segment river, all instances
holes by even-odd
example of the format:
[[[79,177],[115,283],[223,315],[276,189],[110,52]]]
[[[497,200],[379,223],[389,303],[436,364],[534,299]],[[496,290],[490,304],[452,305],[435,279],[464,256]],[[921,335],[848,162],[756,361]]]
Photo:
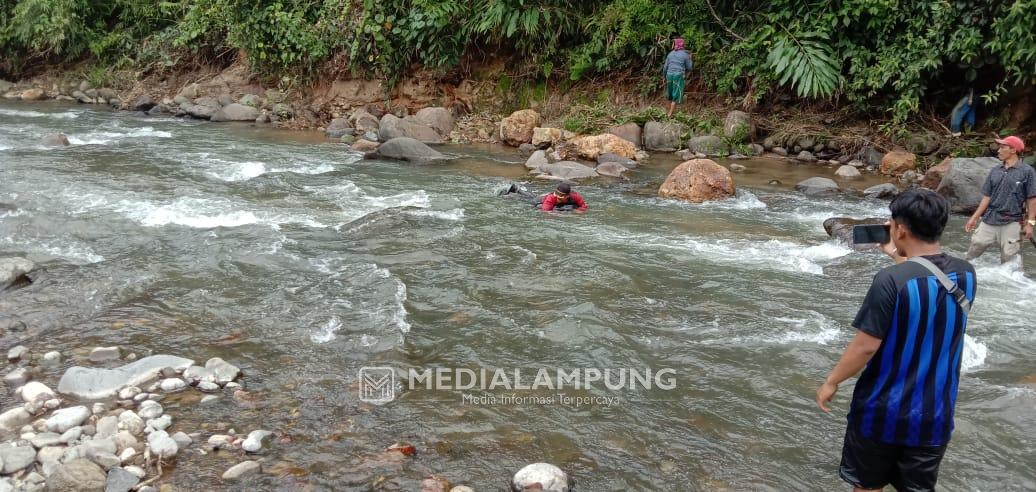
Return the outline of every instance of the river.
[[[432,472],[479,490],[502,490],[510,476],[527,463],[546,461],[567,470],[579,490],[844,490],[837,472],[851,383],[842,386],[830,416],[815,409],[813,394],[853,333],[850,324],[874,273],[889,262],[879,255],[855,252],[827,238],[820,224],[829,216],[885,217],[888,202],[851,197],[808,198],[790,190],[796,180],[834,170],[775,161],[747,161],[737,199],[697,205],[657,199],[653,192],[676,161],[660,157],[633,173],[631,182],[578,186],[591,206],[587,215],[546,215],[495,195],[495,190],[526,173],[516,152],[492,147],[445,147],[458,160],[434,167],[366,160],[319,135],[141,116],[75,106],[0,103],[0,204],[0,256],[27,256],[41,268],[33,285],[0,294],[0,313],[19,316],[30,328],[0,339],[5,350],[16,343],[67,354],[61,368],[43,369],[39,378],[54,387],[64,368],[84,361],[91,347],[118,345],[138,354],[169,353],[202,361],[217,355],[241,367],[254,402],[230,398],[202,407],[193,389],[163,401],[180,431],[273,430],[281,436],[264,458],[266,472],[252,489],[413,490]],[[939,479],[946,490],[1036,490],[1036,343],[1035,282],[989,254],[976,262],[980,287],[971,319],[954,436]],[[401,388],[393,402],[376,406],[359,400],[357,372],[366,366],[391,366],[400,374],[426,368],[519,369],[531,379],[539,368],[670,368],[675,388],[570,390],[568,396],[614,398],[581,406],[567,400],[471,402],[458,391]],[[221,471],[244,458],[227,452],[205,455],[182,452],[167,479],[180,490],[218,489]],[[944,245],[959,256],[967,247],[962,217],[952,217]],[[381,452],[396,441],[415,444],[418,454],[399,463]],[[43,135],[65,132],[72,145],[54,150],[39,145]],[[495,388],[495,396],[563,393]],[[1036,252],[1026,244],[1029,278],[1036,272]],[[0,402],[6,410],[16,397],[5,393]],[[531,188],[544,193],[550,185],[533,182]]]

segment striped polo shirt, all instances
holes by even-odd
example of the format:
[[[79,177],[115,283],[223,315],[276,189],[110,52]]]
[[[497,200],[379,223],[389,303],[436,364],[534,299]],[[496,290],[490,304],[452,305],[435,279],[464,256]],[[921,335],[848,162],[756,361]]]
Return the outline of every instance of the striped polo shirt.
[[[904,262],[884,269],[877,273],[853,324],[856,329],[883,340],[881,345],[860,376],[855,387],[848,420],[864,436],[883,443],[907,446],[940,446],[949,442],[953,424],[967,316],[930,271],[915,262]],[[976,289],[975,270],[968,262],[942,254],[925,257],[945,272],[973,302]]]

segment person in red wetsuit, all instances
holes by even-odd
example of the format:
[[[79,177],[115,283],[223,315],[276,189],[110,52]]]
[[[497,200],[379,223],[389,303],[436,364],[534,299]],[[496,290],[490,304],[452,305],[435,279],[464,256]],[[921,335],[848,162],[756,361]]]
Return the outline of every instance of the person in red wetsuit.
[[[567,209],[582,213],[587,211],[588,207],[582,196],[578,193],[571,190],[571,186],[567,183],[562,183],[557,186],[556,190],[546,195],[543,200],[541,207],[541,211],[551,211]]]

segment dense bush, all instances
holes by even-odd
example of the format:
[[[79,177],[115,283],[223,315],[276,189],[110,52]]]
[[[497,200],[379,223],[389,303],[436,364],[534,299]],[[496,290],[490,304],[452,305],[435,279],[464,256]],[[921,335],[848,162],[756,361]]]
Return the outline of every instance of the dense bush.
[[[721,93],[757,101],[778,90],[801,98],[838,100],[889,110],[895,121],[904,121],[943,88],[976,85],[988,101],[1003,93],[1008,85],[1032,84],[1036,71],[1036,0],[935,0],[927,2],[888,0],[466,0],[0,0],[0,69],[15,74],[47,61],[94,59],[103,64],[127,63],[176,65],[180,52],[201,58],[242,51],[258,74],[274,78],[311,76],[330,61],[347,64],[349,70],[398,81],[416,63],[431,68],[450,69],[470,55],[491,54],[509,59],[513,74],[526,78],[602,79],[631,75],[655,78],[674,34],[684,35],[694,56],[699,82]]]

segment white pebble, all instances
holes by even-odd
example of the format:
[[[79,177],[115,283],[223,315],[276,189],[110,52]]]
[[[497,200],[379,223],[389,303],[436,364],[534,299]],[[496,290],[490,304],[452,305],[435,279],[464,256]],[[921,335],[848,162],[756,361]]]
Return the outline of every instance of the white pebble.
[[[135,457],[137,453],[135,449],[131,447],[125,449],[119,454],[119,458],[121,463],[125,463],[129,461]]]
[[[146,473],[144,469],[140,467],[136,466],[128,466],[124,467],[124,471],[125,470],[141,479],[145,477]]]
[[[137,403],[140,403],[148,399],[149,395],[150,394],[146,393],[140,392],[142,393],[139,393],[133,397],[133,401]]]
[[[98,415],[103,413],[107,411],[107,408],[105,404],[99,402],[94,404],[92,408],[92,412],[94,415]]]
[[[44,354],[42,361],[43,365],[51,366],[55,366],[60,364],[61,360],[61,356],[60,352],[56,351],[51,351]]]
[[[172,424],[170,415],[163,415],[161,416],[147,421],[147,427],[156,430],[165,430]]]
[[[198,383],[197,387],[200,391],[207,392],[214,392],[219,391],[220,388],[218,384],[211,382],[207,381],[203,381]]]
[[[137,414],[130,410],[126,410],[119,415],[119,427],[135,436],[140,436],[145,427],[144,421]]]
[[[150,400],[145,400],[141,405],[137,413],[140,417],[146,420],[156,418],[162,415],[164,410],[160,403]]]
[[[47,386],[41,382],[31,381],[22,386],[18,391],[23,401],[32,403],[33,402],[41,403],[48,400],[55,398],[55,393]]]
[[[24,358],[28,358],[29,350],[26,346],[19,345],[12,348],[8,352],[8,360],[11,362],[15,362]]]
[[[141,393],[141,389],[132,385],[131,387],[127,387],[120,390],[118,394],[118,398],[122,400],[130,400],[132,399]]]
[[[160,386],[161,390],[167,392],[172,392],[179,391],[185,388],[187,385],[185,381],[181,379],[177,378],[168,378],[161,381]]]

